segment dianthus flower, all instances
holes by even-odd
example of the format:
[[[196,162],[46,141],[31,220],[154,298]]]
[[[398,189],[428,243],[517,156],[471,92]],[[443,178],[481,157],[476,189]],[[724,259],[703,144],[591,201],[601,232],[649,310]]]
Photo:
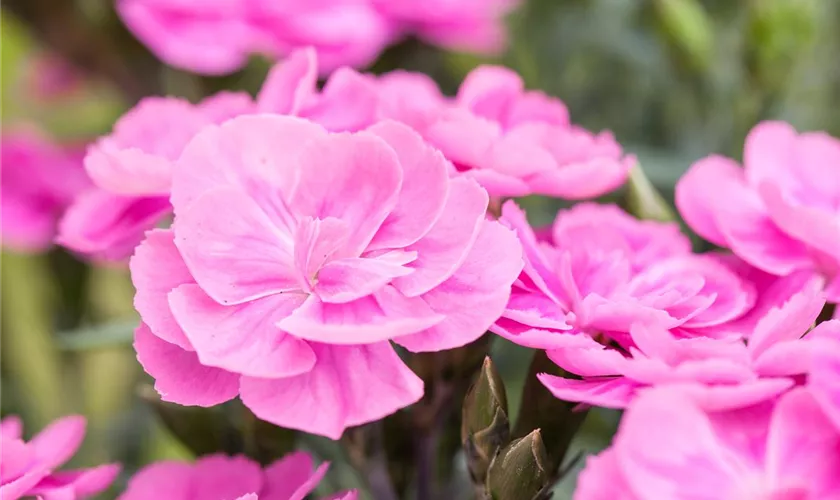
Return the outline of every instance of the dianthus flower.
[[[125,492],[120,496],[118,500],[215,500],[220,498],[246,500],[303,500],[317,487],[327,470],[327,462],[314,469],[311,457],[302,452],[294,452],[262,469],[256,462],[242,456],[231,457],[219,454],[201,457],[193,464],[175,461],[158,462],[145,467],[132,477]],[[358,494],[354,491],[331,495],[330,500],[356,500]]]
[[[485,218],[489,195],[470,179],[449,179],[447,161],[410,129],[396,122],[384,122],[359,133],[331,133],[314,122],[287,116],[257,115],[239,117],[201,131],[187,146],[173,168],[172,195],[175,217],[171,230],[152,230],[130,263],[136,290],[135,305],[143,321],[134,342],[141,364],[156,380],[156,387],[165,400],[183,404],[210,406],[239,396],[258,417],[278,425],[338,438],[346,427],[374,421],[420,399],[424,384],[398,357],[389,339],[413,351],[434,351],[462,346],[478,338],[503,311],[513,282],[522,267],[521,249],[513,232]]]
[[[40,251],[51,247],[58,220],[76,196],[90,186],[82,167],[82,148],[62,147],[53,143],[34,130],[21,128],[4,133],[2,139],[0,164],[2,180],[0,196],[0,208],[3,246],[22,251]]]
[[[0,497],[4,500],[16,500],[22,497],[36,496],[45,500],[60,499],[72,500],[89,498],[105,490],[114,480],[120,469],[118,465],[110,464],[87,469],[60,471],[55,470],[73,455],[81,444],[85,430],[85,420],[78,416],[69,416],[57,420],[44,429],[28,442],[23,441],[21,421],[15,417],[8,417],[0,423],[0,450],[2,450],[2,467],[0,467]]]
[[[673,388],[652,390],[639,397],[625,413],[612,447],[597,456],[589,458],[578,480],[574,500],[685,500],[701,498],[730,499],[840,499],[840,430],[831,423],[807,389],[799,386],[775,401],[767,401],[751,407],[732,411],[709,410],[685,393]]]
[[[717,245],[727,248],[752,265],[774,275],[784,276],[796,271],[805,270],[821,274],[827,279],[826,292],[829,302],[840,302],[840,168],[840,141],[822,132],[797,133],[790,125],[782,122],[762,122],[751,131],[745,142],[743,168],[731,159],[715,155],[697,161],[678,183],[676,189],[676,201],[680,212],[686,221],[700,236]]]

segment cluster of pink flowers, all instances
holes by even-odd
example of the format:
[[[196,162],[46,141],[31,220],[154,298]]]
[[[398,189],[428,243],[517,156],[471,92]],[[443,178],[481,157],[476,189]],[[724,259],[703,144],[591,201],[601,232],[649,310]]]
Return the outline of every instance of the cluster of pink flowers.
[[[543,194],[572,199],[596,197],[622,185],[636,159],[625,155],[609,133],[593,134],[570,123],[564,104],[537,91],[524,91],[522,80],[512,71],[498,67],[483,66],[470,73],[455,98],[446,98],[426,75],[397,72],[378,77],[343,68],[333,73],[321,91],[317,87],[317,55],[312,48],[296,51],[272,69],[255,100],[243,92],[222,92],[195,105],[177,98],[147,98],[122,117],[110,134],[91,146],[84,165],[97,187],[78,198],[62,222],[59,241],[76,252],[112,259],[128,257],[146,232],[171,216],[170,195],[173,165],[196,134],[208,125],[219,124],[235,116],[262,114],[297,116],[318,124],[332,132],[358,132],[387,120],[399,121],[420,134],[426,143],[444,153],[447,175],[474,179],[493,197]]]
[[[120,470],[119,466],[113,464],[82,470],[55,471],[58,467],[71,458],[81,444],[85,430],[85,422],[82,417],[70,416],[56,421],[43,430],[28,442],[24,441],[21,421],[15,417],[7,417],[0,424],[0,454],[2,458],[2,467],[0,467],[0,497],[4,500],[16,500],[23,497],[36,496],[45,500],[73,500],[91,497],[105,490],[112,482]]]
[[[271,0],[118,0],[117,9],[128,28],[159,57],[170,65],[205,74],[228,74],[244,66],[250,54],[259,53],[276,58],[285,56],[298,47],[311,46],[318,50],[321,72],[325,74],[342,66],[362,67],[372,63],[387,46],[410,34],[442,47],[485,53],[499,53],[505,46],[504,16],[518,4],[518,0],[428,0],[421,2],[413,0],[311,0],[307,1]]]
[[[304,452],[296,452],[286,456],[263,469],[256,463],[243,456],[231,457],[219,454],[203,456],[193,464],[172,461],[158,462],[143,468],[132,477],[125,492],[120,496],[119,500],[214,500],[220,499],[241,500],[304,500],[316,487],[327,471],[329,463],[324,463],[313,469],[312,459]],[[325,500],[358,500],[357,491],[334,494]]]

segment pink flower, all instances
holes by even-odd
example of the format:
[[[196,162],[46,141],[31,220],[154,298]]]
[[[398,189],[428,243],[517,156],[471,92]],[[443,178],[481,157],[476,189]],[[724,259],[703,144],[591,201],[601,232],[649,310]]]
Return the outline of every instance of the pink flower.
[[[840,499],[840,433],[825,416],[811,394],[805,388],[797,388],[784,395],[774,404],[770,402],[737,411],[709,411],[684,393],[671,389],[650,391],[635,401],[625,413],[612,447],[598,456],[589,458],[578,480],[574,500],[683,500],[703,498],[728,499]]]
[[[516,282],[506,311],[493,330],[515,342],[532,347],[550,349],[570,330],[607,336],[629,347],[626,336],[634,322],[652,322],[669,329],[679,337],[717,337],[729,335],[734,330],[749,331],[757,320],[756,315],[788,298],[804,280],[777,285],[775,294],[763,294],[757,302],[757,287],[767,288],[767,280],[763,274],[749,271],[731,260],[714,254],[698,255],[691,253],[689,240],[681,234],[678,225],[636,220],[615,206],[583,203],[559,212],[547,241],[540,241],[515,203],[509,201],[503,206],[501,221],[516,231],[524,247],[526,264],[520,279]]]
[[[320,69],[323,74],[345,65],[357,67],[369,65],[397,35],[391,23],[379,14],[367,0],[317,0],[311,1],[243,0],[121,0],[116,3],[119,14],[130,30],[167,64],[203,74],[224,74],[233,72],[245,65],[250,54],[261,53],[276,59],[285,56],[297,48],[313,45],[319,53]]]
[[[814,353],[827,335],[840,343],[840,333],[835,322],[823,322],[805,336],[824,305],[824,298],[820,292],[821,280],[811,277],[804,288],[782,305],[767,312],[758,322],[746,340],[737,335],[719,338],[700,337],[679,338],[659,327],[637,323],[630,328],[630,337],[633,347],[626,349],[606,347],[585,336],[567,335],[566,345],[547,352],[549,357],[566,371],[581,376],[580,380],[542,374],[538,377],[554,395],[560,399],[616,408],[626,407],[645,387],[692,383],[693,396],[703,401],[704,406],[718,410],[744,407],[777,395],[804,378],[810,372]]]
[[[121,468],[115,464],[104,465],[84,470],[54,471],[72,456],[81,444],[85,430],[85,420],[78,416],[68,416],[55,421],[28,442],[23,441],[21,421],[15,417],[9,417],[0,422],[0,451],[2,455],[2,467],[0,467],[0,497],[4,500],[15,500],[22,497],[36,496],[45,500],[72,500],[92,497],[104,490],[112,483]]]
[[[836,319],[822,323],[808,336],[813,340],[815,345],[810,349],[810,366],[807,385],[814,397],[821,406],[824,412],[834,423],[838,430],[840,430],[840,320]]]
[[[186,144],[203,128],[243,114],[268,113],[302,116],[315,120],[330,130],[359,130],[374,122],[376,110],[376,93],[362,76],[349,69],[340,70],[333,74],[322,91],[318,92],[315,53],[312,49],[302,49],[294,53],[270,72],[256,101],[244,92],[223,92],[205,99],[196,105],[181,99],[154,97],[146,98],[117,121],[111,134],[102,138],[89,148],[85,160],[85,168],[97,187],[78,197],[62,221],[58,242],[74,251],[112,260],[120,260],[130,255],[141,240],[145,231],[161,224],[171,215],[170,195],[173,162],[178,159]]]
[[[57,220],[78,193],[89,186],[82,167],[81,154],[74,148],[60,147],[34,131],[26,128],[4,133],[2,139],[2,159],[0,163],[2,182],[0,186],[0,213],[2,217],[2,240],[4,246],[23,251],[41,251],[50,247],[56,231]]]
[[[220,454],[201,457],[194,464],[172,461],[154,463],[142,469],[130,480],[126,491],[120,496],[120,500],[212,500],[221,499],[302,500],[315,489],[327,471],[328,463],[313,468],[312,460],[306,453],[296,452],[286,456],[263,469],[256,463],[243,456],[230,457]],[[357,492],[344,492],[331,497],[336,500],[356,500]]]
[[[489,196],[475,183],[466,179],[448,179],[446,160],[408,128],[395,122],[382,122],[364,132],[333,134],[313,122],[291,117],[262,115],[237,117],[220,126],[206,128],[191,141],[175,165],[172,191],[175,219],[172,230],[152,230],[130,263],[137,294],[134,303],[144,322],[136,333],[135,344],[139,359],[165,400],[190,405],[210,406],[239,396],[258,417],[278,425],[338,438],[346,427],[376,420],[418,400],[423,395],[423,382],[404,365],[388,341],[392,340],[412,351],[434,351],[462,346],[478,338],[502,312],[522,263],[520,246],[513,233],[485,217]]]
[[[434,0],[422,2],[411,0],[372,0],[378,11],[399,26],[400,31],[413,33],[429,43],[459,50],[483,53],[498,53],[506,47],[506,30],[503,17],[518,4],[520,0]]]
[[[679,182],[676,189],[677,206],[687,222],[698,234],[717,245],[731,249],[734,253],[754,266],[774,275],[783,276],[799,270],[809,270],[823,274],[828,280],[826,291],[829,301],[840,301],[840,180],[840,141],[822,132],[797,133],[791,126],[781,122],[764,122],[756,126],[746,139],[743,170],[735,161],[714,155],[696,162]]]
[[[440,150],[464,175],[475,179],[494,197],[521,196],[539,194],[569,199],[592,198],[616,189],[626,181],[630,168],[637,162],[633,156],[624,156],[621,148],[609,132],[594,134],[570,123],[568,113],[563,103],[538,91],[525,91],[522,79],[508,68],[482,65],[467,76],[453,101],[444,98],[421,77],[400,72],[382,78],[380,85],[384,88],[380,108],[386,117],[403,121],[420,131],[424,138]]]

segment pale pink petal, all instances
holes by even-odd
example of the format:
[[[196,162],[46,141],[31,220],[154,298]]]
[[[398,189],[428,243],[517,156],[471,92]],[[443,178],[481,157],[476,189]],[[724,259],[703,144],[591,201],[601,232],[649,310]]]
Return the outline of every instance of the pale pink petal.
[[[787,235],[831,256],[836,261],[840,262],[840,223],[836,214],[814,207],[802,206],[786,198],[783,194],[781,187],[768,181],[758,186],[758,192],[767,209],[769,216],[777,227]]]
[[[335,344],[349,344],[374,343],[393,338],[419,332],[442,321],[446,317],[432,310],[421,297],[407,298],[391,286],[386,286],[371,295],[348,303],[332,304],[323,302],[315,296],[311,296],[289,316],[276,323],[281,329],[299,338],[311,341]]]
[[[230,457],[222,455],[210,455],[198,459],[193,467],[194,478],[191,491],[191,496],[197,499],[208,499],[212,498],[231,499],[251,492],[260,491],[263,485],[263,472],[258,464],[244,456],[238,456]]]
[[[632,399],[639,385],[628,379],[608,377],[580,380],[563,378],[543,373],[537,376],[540,381],[555,397],[562,400],[582,403],[609,408],[621,409],[626,407]]]
[[[475,168],[459,174],[463,177],[471,179],[479,183],[493,198],[506,198],[526,196],[532,194],[532,190],[526,181],[515,176],[498,172],[490,169]]]
[[[135,332],[134,346],[138,360],[148,374],[155,378],[155,388],[163,400],[190,406],[213,406],[235,398],[238,392],[239,376],[220,369],[201,365],[196,354],[160,339],[153,334],[145,324],[141,324]]]
[[[305,301],[305,294],[277,294],[237,305],[225,306],[218,304],[209,297],[196,285],[187,284],[179,287],[169,295],[172,312],[193,346],[201,364],[248,376],[272,378],[294,376],[311,370],[315,363],[315,356],[306,342],[296,338],[277,328],[276,323]]]
[[[818,344],[819,348],[814,350],[811,355],[811,367],[807,385],[814,397],[818,401],[826,415],[833,420],[836,428],[840,431],[840,322],[832,321],[821,324],[819,328],[832,322],[835,335],[829,342]]]
[[[827,417],[810,393],[805,388],[797,388],[788,393],[780,399],[773,413],[767,443],[766,467],[768,477],[777,478],[781,483],[808,485],[811,498],[831,498],[840,493],[840,479],[837,475],[840,465],[840,432]]]
[[[417,252],[418,258],[407,265],[415,271],[408,275],[394,280],[394,286],[408,297],[420,295],[433,289],[455,273],[475,244],[479,231],[483,228],[486,210],[489,202],[487,192],[474,182],[464,179],[455,179],[450,184],[450,189],[443,213],[428,233],[405,250]],[[478,251],[484,250],[479,246]]]
[[[514,286],[503,317],[521,324],[524,326],[552,330],[566,331],[572,328],[568,323],[568,316],[562,305],[556,303],[548,297],[538,292],[523,289],[518,286]]]
[[[770,219],[754,192],[740,192],[747,188],[741,185],[735,190],[729,190],[725,184],[718,183],[719,198],[728,200],[718,205],[717,223],[720,230],[729,246],[735,254],[756,267],[772,274],[785,275],[798,270],[812,267],[811,258],[807,248],[803,243],[786,235]]]
[[[311,46],[294,51],[270,70],[257,97],[257,107],[260,112],[287,115],[297,115],[307,102],[315,97],[317,81],[317,57],[315,51]]]
[[[324,462],[318,468],[313,470],[313,461],[305,452],[294,452],[273,463],[265,469],[265,485],[261,493],[262,500],[302,500],[315,489],[327,471],[329,464]]]
[[[377,420],[419,400],[423,394],[423,382],[402,362],[389,344],[384,342],[362,346],[333,346],[322,344],[312,344],[319,362],[310,373],[291,378],[271,380],[243,377],[241,390],[243,402],[260,418],[277,425],[338,439],[346,428]]]
[[[767,401],[771,401],[794,386],[794,381],[789,378],[766,378],[735,384],[708,385],[679,383],[672,385],[706,411],[725,411],[738,410]]]
[[[322,266],[327,262],[333,259],[335,254],[341,254],[347,243],[351,231],[349,226],[346,222],[334,217],[328,217],[321,219],[305,216],[300,219],[294,233],[294,261],[301,286],[306,290],[310,291]]]
[[[3,418],[0,422],[0,435],[4,439],[21,439],[23,430],[21,418],[13,415]]]
[[[775,183],[790,184],[794,179],[794,173],[791,164],[794,158],[797,135],[796,130],[788,124],[780,121],[766,121],[758,124],[749,132],[744,145],[744,162],[746,178],[751,185],[756,188],[766,181]]]
[[[705,414],[678,392],[663,390],[645,393],[628,409],[623,418],[615,444],[616,458],[632,491],[644,492],[648,498],[727,498],[743,475],[748,472],[745,464],[723,446]]]
[[[499,66],[482,65],[474,69],[467,75],[459,88],[455,101],[480,116],[494,120],[499,120],[503,118],[512,102],[523,92],[524,84],[520,76],[512,70]]]
[[[639,500],[646,497],[637,495],[632,491],[619,466],[616,453],[613,449],[609,449],[599,454],[587,457],[585,466],[577,478],[577,485],[573,496],[573,500]]]
[[[484,220],[481,225],[479,233],[472,248],[457,271],[443,283],[421,297],[435,313],[445,315],[444,320],[414,335],[397,338],[396,342],[414,352],[450,349],[465,345],[480,337],[502,314],[509,299],[511,286],[522,269],[521,246],[514,233],[497,222]]]
[[[155,227],[172,209],[166,197],[145,197],[141,198],[120,196],[98,189],[92,189],[78,197],[65,213],[59,224],[59,230],[56,242],[74,251],[114,260],[119,260],[130,256],[136,247],[142,240],[144,232]]]
[[[84,437],[86,423],[84,418],[80,416],[67,416],[55,421],[39,432],[28,444],[34,451],[35,457],[39,465],[48,468],[55,468],[70,459],[80,446]]]
[[[312,141],[300,155],[300,180],[290,205],[297,214],[322,219],[332,216],[347,223],[353,230],[343,256],[355,257],[360,255],[370,242],[389,213],[396,204],[402,181],[402,170],[394,150],[381,139],[369,133],[360,133],[352,135],[339,134]]]
[[[569,334],[563,331],[549,330],[529,327],[515,321],[502,317],[489,327],[490,331],[512,342],[525,347],[548,350],[551,349],[561,349],[569,346],[570,342],[574,345],[578,344],[572,339],[580,336],[569,332]]]
[[[564,337],[575,337],[574,344],[567,347],[553,349],[547,352],[548,357],[555,363],[566,371],[582,377],[616,376],[621,375],[628,362],[624,356],[616,350],[607,348],[585,335],[560,335]]]
[[[478,168],[486,157],[494,142],[501,138],[502,130],[498,123],[477,116],[464,109],[449,109],[445,113],[441,113],[424,133],[424,137],[458,167]]]
[[[136,196],[161,195],[168,195],[171,185],[171,179],[173,166],[172,161],[162,156],[147,153],[140,148],[122,148],[106,138],[91,146],[84,161],[85,168],[88,174],[99,187],[116,194]]]
[[[201,100],[197,106],[201,112],[210,122],[218,124],[240,115],[247,114],[251,114],[257,112],[257,106],[250,94],[243,91],[222,91],[205,98]]]
[[[376,121],[379,102],[380,98],[374,80],[368,75],[363,75],[348,67],[341,67],[331,74],[320,95],[318,100],[305,110],[304,116],[322,125],[328,130],[337,132],[362,130]]]
[[[174,236],[172,230],[153,230],[146,233],[146,238],[136,250],[129,264],[132,279],[135,289],[134,305],[144,322],[159,338],[187,350],[194,350],[170,311],[168,293],[182,284],[195,283],[174,243]]]
[[[404,253],[409,257],[402,260],[390,259],[386,256],[382,258],[349,258],[334,260],[321,267],[317,274],[317,283],[313,290],[322,301],[330,303],[345,303],[365,297],[379,290],[392,281],[412,274],[417,271],[406,265],[405,261],[413,261],[415,253]]]
[[[298,278],[293,263],[293,243],[291,235],[274,225],[271,219],[255,201],[244,193],[231,188],[220,188],[206,193],[195,200],[189,209],[177,215],[174,225],[175,243],[195,279],[206,293],[218,302],[224,304],[238,304],[275,293],[300,289]]]
[[[526,181],[534,193],[574,200],[593,198],[617,189],[626,181],[631,168],[637,164],[635,158],[615,159],[604,157],[597,157],[584,161],[562,165],[557,169],[542,171],[530,177]]]
[[[29,493],[33,487],[45,477],[47,477],[50,471],[47,469],[39,468],[35,470],[31,470],[25,474],[7,483],[0,485],[0,498],[12,500],[16,500]]]
[[[798,339],[804,335],[817,318],[825,304],[825,299],[821,291],[823,281],[817,277],[808,281],[806,286],[798,293],[776,308],[772,309],[757,323],[754,331],[749,340],[748,347],[751,356],[756,359],[766,350],[776,344],[785,341]]]
[[[37,495],[39,499],[48,500],[60,500],[92,497],[106,490],[113,482],[119,473],[121,468],[116,464],[109,464],[87,469],[57,472],[45,478],[32,489],[30,493]]]
[[[288,116],[263,114],[236,117],[219,126],[206,127],[187,145],[178,161],[174,172],[171,198],[176,214],[186,210],[193,201],[205,192],[220,187],[233,187],[244,191],[260,202],[264,209],[272,208],[281,213],[285,202],[294,192],[300,172],[298,160],[299,153],[312,140],[326,135],[326,130],[315,122]]]
[[[159,498],[170,500],[191,500],[191,491],[194,480],[194,470],[191,464],[173,461],[162,461],[154,463],[143,468],[130,479],[125,492],[120,496],[118,500],[147,500]]]
[[[727,247],[728,243],[718,223],[719,206],[722,199],[720,195],[721,184],[737,186],[744,184],[744,172],[736,162],[728,158],[716,155],[712,155],[695,162],[676,184],[675,193],[675,199],[676,205],[681,215],[688,225],[698,234],[705,239],[717,245]]]
[[[385,140],[396,152],[403,171],[403,179],[397,203],[388,215],[368,247],[368,250],[387,248],[402,248],[415,242],[428,232],[443,213],[449,189],[447,173],[451,166],[441,153],[427,145],[417,133],[404,125],[389,120],[378,123],[367,130]]]

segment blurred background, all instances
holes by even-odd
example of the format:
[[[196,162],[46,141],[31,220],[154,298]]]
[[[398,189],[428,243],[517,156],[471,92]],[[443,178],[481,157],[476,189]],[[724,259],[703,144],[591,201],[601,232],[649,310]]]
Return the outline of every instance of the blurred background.
[[[466,73],[482,62],[502,63],[520,72],[528,85],[563,99],[574,121],[592,130],[611,129],[626,149],[637,154],[650,180],[669,199],[673,194],[673,184],[693,161],[715,151],[738,159],[747,130],[764,118],[783,118],[800,129],[821,129],[840,136],[840,29],[840,3],[811,0],[645,0],[527,0],[509,18],[511,41],[508,51],[496,60],[446,52],[410,40],[387,50],[370,70],[379,72],[402,68],[429,73],[451,94]],[[190,455],[169,433],[143,400],[142,384],[149,382],[136,362],[131,344],[136,317],[132,307],[133,292],[126,267],[90,265],[56,248],[45,253],[29,254],[2,251],[2,415],[21,414],[30,434],[58,416],[76,412],[88,416],[88,433],[83,450],[74,459],[74,466],[121,460],[129,473],[149,461]],[[222,89],[257,91],[271,63],[256,58],[241,72],[222,78],[201,77],[164,66],[127,32],[113,11],[112,0],[4,0],[2,14],[2,122],[4,132],[19,127],[36,127],[62,144],[79,145],[109,131],[115,119],[145,95],[167,94],[196,99]],[[530,352],[496,340],[494,358],[506,381],[515,414]],[[576,442],[576,451],[596,452],[608,444],[618,418],[612,412],[592,412]],[[524,202],[535,223],[552,221],[558,203],[532,198]],[[574,481],[561,482],[556,498],[569,498]]]

